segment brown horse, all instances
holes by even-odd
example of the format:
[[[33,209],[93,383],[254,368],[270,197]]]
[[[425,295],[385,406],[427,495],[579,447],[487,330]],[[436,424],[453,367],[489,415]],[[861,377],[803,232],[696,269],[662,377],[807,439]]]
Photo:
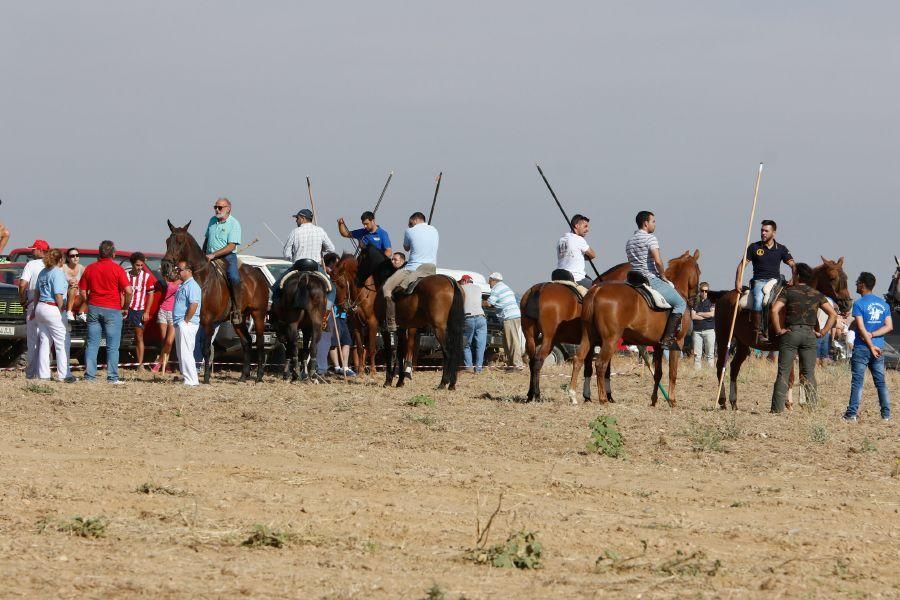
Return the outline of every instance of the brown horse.
[[[314,260],[305,259],[312,264],[306,269],[281,279],[282,290],[272,305],[270,312],[271,321],[285,346],[285,362],[282,379],[295,381],[299,378],[311,382],[325,381],[317,374],[317,348],[322,332],[322,324],[327,311],[327,285],[322,277],[315,271],[318,265]],[[298,337],[302,332],[302,345],[298,345]],[[301,374],[297,373],[298,359],[301,367]]]
[[[377,351],[377,335],[380,323],[384,318],[384,299],[382,294],[377,293],[373,277],[368,277],[361,284],[357,284],[357,276],[359,265],[354,255],[346,254],[337,263],[332,273],[332,280],[336,289],[336,304],[344,308],[354,325],[351,329],[357,351],[360,355],[357,366],[367,365],[368,372],[372,374],[376,372],[375,358]],[[365,344],[363,338],[363,330],[366,334]]]
[[[562,343],[579,344],[581,340],[583,327],[581,322],[582,304],[568,285],[550,282],[536,284],[527,290],[520,301],[522,327],[526,342],[525,347],[529,359],[530,383],[527,397],[529,401],[541,399],[540,374],[545,360],[555,345]],[[624,281],[630,268],[630,263],[622,263],[611,268],[603,273],[595,280],[594,284],[607,281]],[[588,360],[585,364],[585,377],[584,398],[590,401],[590,380],[593,362]]]
[[[193,265],[195,279],[201,287],[200,327],[203,332],[203,355],[205,362],[203,381],[209,384],[211,372],[211,349],[213,333],[217,325],[229,319],[232,308],[231,296],[224,271],[224,266],[209,262],[195,239],[188,231],[190,221],[183,227],[176,227],[167,221],[171,234],[166,240],[166,253],[162,261],[163,274],[168,274],[178,261],[187,261]],[[263,274],[256,268],[242,265],[239,270],[241,279],[242,303],[240,310],[242,322],[234,327],[240,341],[243,353],[243,365],[240,381],[246,381],[250,375],[251,365],[251,346],[248,321],[252,316],[256,335],[257,357],[257,383],[263,379],[265,356],[264,330],[269,298],[269,285]]]
[[[620,337],[628,344],[649,345],[654,346],[654,386],[650,405],[656,406],[662,374],[663,353],[659,343],[663,335],[669,311],[653,310],[632,286],[619,282],[606,282],[594,286],[585,298],[582,320],[584,326],[580,346],[574,358],[569,393],[573,403],[577,402],[574,391],[580,366],[595,345],[601,345],[601,350],[594,367],[596,373],[600,402],[605,404],[609,391],[609,367]],[[692,254],[686,251],[683,255],[670,260],[664,274],[683,298],[690,298],[696,295],[700,280],[699,249]],[[680,350],[673,349],[669,353],[669,381],[668,400],[671,407],[676,405],[676,384]],[[688,308],[682,318],[682,325],[677,338],[680,347],[689,328],[691,316]],[[601,386],[601,373],[606,374],[606,378]]]
[[[736,410],[737,398],[737,380],[741,366],[754,348],[764,351],[778,351],[778,339],[771,340],[763,344],[757,343],[755,331],[753,327],[751,310],[739,309],[734,330],[732,356],[730,364],[730,386],[729,393],[731,408]],[[843,256],[834,262],[821,256],[823,263],[813,269],[815,277],[814,288],[835,301],[841,313],[848,313],[852,305],[851,297],[847,285],[847,277],[843,269]],[[721,378],[729,350],[728,334],[735,305],[739,294],[733,290],[724,294],[716,301],[715,316],[715,323],[717,354],[717,378]],[[726,401],[724,386],[719,392],[718,402],[721,409],[726,409]],[[789,391],[787,408],[791,407],[791,392]],[[785,312],[783,308],[780,315],[783,324]],[[794,378],[792,371],[790,384],[792,388]]]
[[[443,360],[442,379],[437,389],[455,389],[459,367],[462,361],[464,313],[462,291],[454,280],[442,275],[431,275],[420,279],[412,294],[402,295],[396,299],[397,339],[397,362],[401,367],[397,387],[402,387],[406,378],[411,376],[417,329],[431,326],[442,348]],[[395,270],[389,259],[380,251],[367,247],[360,251],[356,283],[361,288],[371,276],[377,294],[381,295],[381,290],[386,280]],[[385,387],[391,386],[393,379],[391,337],[385,330],[383,334],[386,358],[386,374]]]

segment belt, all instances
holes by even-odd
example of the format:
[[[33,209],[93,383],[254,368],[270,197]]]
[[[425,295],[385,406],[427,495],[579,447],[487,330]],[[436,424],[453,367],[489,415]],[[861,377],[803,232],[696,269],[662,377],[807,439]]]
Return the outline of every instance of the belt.
[[[814,325],[810,325],[802,323],[797,323],[799,324],[790,324],[785,326],[788,328],[794,328],[801,327],[805,328],[814,329],[815,327]]]
[[[41,301],[40,303],[49,305],[53,306],[58,307],[57,303],[52,301]]]
[[[481,314],[468,314],[468,313],[464,316],[467,318],[485,317],[485,315]]]

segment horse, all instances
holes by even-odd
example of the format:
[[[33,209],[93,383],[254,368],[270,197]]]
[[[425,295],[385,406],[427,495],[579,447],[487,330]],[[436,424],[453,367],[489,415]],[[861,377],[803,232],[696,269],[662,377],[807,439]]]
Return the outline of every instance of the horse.
[[[161,263],[164,275],[170,273],[178,261],[187,261],[193,265],[195,279],[201,287],[200,327],[204,334],[202,351],[205,362],[203,382],[209,384],[211,374],[211,347],[215,326],[229,319],[232,303],[231,296],[222,261],[209,262],[195,238],[188,232],[191,221],[182,227],[176,227],[167,219],[170,234],[166,241],[166,253]],[[243,366],[239,381],[246,381],[250,375],[251,365],[251,348],[248,321],[252,316],[256,335],[257,363],[256,383],[263,379],[265,361],[265,340],[264,331],[269,298],[269,285],[263,274],[257,269],[243,264],[240,268],[242,306],[238,308],[242,321],[234,326],[241,344],[243,355]]]
[[[730,387],[729,392],[731,408],[737,410],[737,379],[742,364],[754,348],[764,351],[778,351],[778,340],[770,340],[765,343],[758,343],[749,310],[739,309],[734,328],[732,356],[730,364]],[[842,267],[844,258],[833,261],[821,256],[823,263],[813,269],[815,280],[813,287],[836,302],[841,313],[848,314],[853,302],[847,286],[847,277]],[[715,321],[717,360],[716,366],[717,380],[721,379],[728,354],[730,341],[728,336],[735,305],[739,298],[738,291],[733,290],[725,293],[715,302]],[[727,408],[724,386],[719,391],[718,404],[721,409]],[[780,313],[782,323],[784,323],[785,311],[783,307]],[[791,407],[791,394],[789,390],[787,408]],[[789,385],[793,386],[793,370]]]
[[[459,367],[462,361],[463,351],[464,302],[462,289],[452,278],[442,275],[431,275],[419,279],[412,294],[403,293],[396,298],[397,342],[397,363],[401,366],[397,386],[402,387],[406,378],[411,374],[416,340],[416,333],[419,328],[430,326],[441,345],[443,357],[442,376],[438,389],[455,389]],[[364,287],[367,280],[371,277],[374,284],[375,293],[380,296],[385,280],[396,271],[390,260],[380,251],[365,246],[360,252],[356,280],[357,287]],[[391,336],[385,331],[383,336],[386,358],[386,377],[384,386],[389,387],[393,382]]]
[[[357,352],[364,349],[358,363],[367,364],[368,372],[374,374],[376,370],[375,359],[377,351],[377,335],[380,323],[384,318],[384,299],[382,294],[377,293],[373,277],[369,276],[361,284],[357,284],[357,274],[360,267],[355,255],[345,254],[338,262],[332,272],[332,280],[336,288],[336,305],[342,306],[355,325],[351,328]],[[363,328],[366,332],[366,340],[363,344]]]
[[[566,285],[552,282],[537,283],[529,288],[522,297],[520,303],[522,328],[526,343],[525,349],[529,359],[530,381],[527,397],[529,401],[541,399],[540,382],[540,374],[545,360],[555,345],[562,343],[580,344],[582,332],[582,307],[571,287]],[[594,284],[606,281],[624,281],[630,268],[630,263],[621,263],[599,275]],[[590,401],[590,380],[593,361],[586,361],[585,366],[585,379],[584,398]]]
[[[312,266],[281,279],[282,289],[270,310],[270,315],[279,337],[285,345],[286,357],[283,374],[283,380],[297,381],[298,346],[297,342],[298,334],[302,331],[303,341],[302,346],[299,350],[299,358],[303,373],[298,377],[311,381],[320,381],[316,368],[316,350],[322,331],[322,324],[327,313],[327,283],[317,272],[317,263],[311,260]],[[308,367],[311,363],[313,367],[311,374]]]
[[[585,298],[582,315],[583,331],[579,347],[574,357],[569,393],[573,403],[577,402],[574,392],[579,368],[595,345],[601,345],[601,350],[594,366],[596,372],[600,403],[605,403],[610,390],[609,368],[620,337],[628,344],[649,345],[654,346],[654,386],[651,398],[651,406],[656,406],[662,374],[663,353],[660,342],[664,332],[669,312],[651,308],[637,290],[627,283],[608,281],[594,286]],[[680,256],[670,260],[664,274],[682,296],[689,299],[697,295],[701,271],[698,264],[700,252],[696,250],[692,255],[687,251]],[[673,408],[676,404],[676,384],[681,345],[690,327],[691,316],[689,308],[682,316],[681,328],[677,335],[678,348],[673,348],[669,353],[669,379],[668,402]],[[600,378],[602,372],[606,377],[602,386]]]

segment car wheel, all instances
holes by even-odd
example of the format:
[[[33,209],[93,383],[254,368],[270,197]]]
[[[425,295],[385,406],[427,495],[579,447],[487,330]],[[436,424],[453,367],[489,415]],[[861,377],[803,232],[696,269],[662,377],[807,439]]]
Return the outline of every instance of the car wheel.
[[[554,347],[551,352],[546,358],[543,365],[561,365],[565,363],[566,359],[563,353],[560,348]]]

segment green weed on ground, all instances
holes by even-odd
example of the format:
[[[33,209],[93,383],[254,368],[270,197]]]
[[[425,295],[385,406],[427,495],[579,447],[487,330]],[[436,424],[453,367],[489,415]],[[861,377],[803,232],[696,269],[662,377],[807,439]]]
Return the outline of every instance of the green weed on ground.
[[[502,568],[534,569],[541,568],[541,561],[543,553],[542,543],[537,538],[537,532],[521,530],[510,535],[504,543],[485,548],[479,549],[473,552],[471,557],[477,564],[488,564],[495,567]]]
[[[406,404],[410,406],[417,407],[421,406],[434,407],[435,403],[434,399],[429,396],[425,394],[419,394],[406,401]]]
[[[293,536],[288,533],[276,530],[264,525],[256,525],[253,531],[247,539],[242,542],[241,546],[252,547],[266,547],[281,548],[291,541]]]
[[[25,384],[23,388],[26,392],[45,395],[50,395],[54,393],[54,388],[48,384],[38,383],[32,383],[34,382]]]
[[[46,518],[39,520],[37,525],[39,534],[51,529],[52,530],[84,538],[100,538],[105,536],[106,532],[107,523],[103,517],[84,518],[80,516],[77,516],[68,521],[56,521]]]
[[[621,434],[616,427],[617,422],[614,417],[600,415],[590,422],[591,435],[588,445],[588,450],[593,453],[599,453],[614,458],[619,458],[624,457],[624,440]]]

